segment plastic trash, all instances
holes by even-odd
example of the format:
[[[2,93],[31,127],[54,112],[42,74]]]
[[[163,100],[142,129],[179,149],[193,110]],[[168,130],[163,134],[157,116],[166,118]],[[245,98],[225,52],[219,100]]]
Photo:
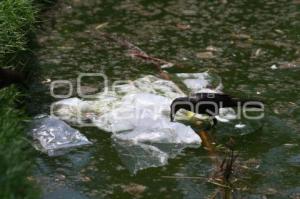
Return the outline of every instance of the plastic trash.
[[[129,141],[124,141],[116,139],[113,139],[114,146],[116,149],[123,164],[127,167],[130,172],[134,174],[140,170],[145,169],[151,167],[157,167],[166,165],[168,163],[168,159],[176,157],[179,154],[187,147],[187,145],[183,144],[172,144],[160,143],[162,144],[156,143],[149,144],[139,143],[133,143]],[[200,145],[188,145],[188,147],[196,148]]]
[[[104,92],[98,93],[94,99],[84,100],[77,98],[72,98],[59,101],[52,105],[54,115],[72,124],[94,126],[107,132],[111,132],[115,147],[125,165],[134,173],[141,169],[161,166],[167,164],[167,160],[176,156],[186,147],[199,147],[201,143],[201,139],[193,130],[190,126],[175,122],[170,122],[170,106],[173,99],[186,95],[171,81],[163,80],[151,75],[132,81],[106,89],[109,92]],[[206,91],[205,89],[215,88],[214,92],[220,92],[222,85],[218,78],[210,79],[210,74],[206,71],[205,73],[187,74],[177,74],[178,78],[183,81],[186,86],[190,88],[192,92]]]
[[[185,85],[192,93],[211,92],[217,92],[215,93],[221,92],[221,91],[223,88],[222,82],[220,77],[216,75],[212,74],[208,72],[205,72],[201,73],[177,73],[176,75]]]
[[[151,167],[156,167],[166,165],[168,161],[169,155],[166,153],[157,148],[157,147],[141,143],[133,143],[126,141],[124,141],[114,140],[114,146],[119,154],[120,158],[123,163],[131,173],[135,174],[137,171]]]
[[[68,149],[85,145],[91,144],[91,142],[77,130],[74,129],[64,122],[54,117],[50,117],[46,116],[47,117],[38,118],[33,121],[32,128],[30,134],[33,138],[34,142],[33,144],[36,149],[41,151],[51,156],[56,156],[61,155],[68,151]]]
[[[184,96],[184,94],[173,82],[160,79],[154,76],[149,75],[126,84],[114,86],[109,92],[102,92],[98,94],[95,99],[87,101],[76,98],[65,99],[57,102],[52,105],[52,114],[66,121],[76,125],[92,125],[108,132],[115,132],[132,129],[134,127],[136,115],[140,112],[147,115],[147,110],[151,111],[148,115],[154,118],[159,118],[163,113],[167,118],[170,112],[169,107],[172,100],[178,97]],[[151,110],[155,108],[155,112]]]

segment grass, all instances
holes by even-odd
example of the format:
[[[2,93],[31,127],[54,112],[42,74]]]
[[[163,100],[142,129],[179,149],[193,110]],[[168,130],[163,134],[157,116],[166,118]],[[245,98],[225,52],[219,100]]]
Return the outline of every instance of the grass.
[[[29,176],[33,174],[31,168],[33,160],[31,153],[33,149],[25,138],[26,134],[23,123],[25,115],[25,113],[15,106],[22,98],[18,90],[13,86],[0,90],[0,147],[0,198],[6,199],[23,198],[35,198],[38,196],[35,184],[30,180]],[[35,18],[37,11],[35,4],[32,0],[0,0],[0,67],[5,67],[13,65],[12,67],[16,69],[18,65],[23,65],[18,58],[19,53],[28,51],[29,33],[32,32],[35,22]]]
[[[15,54],[19,51],[25,51],[28,40],[27,34],[31,31],[35,20],[36,9],[34,8],[31,0],[2,0],[0,3],[0,62],[2,66],[6,64],[5,61],[5,57]]]
[[[27,177],[31,175],[31,169],[30,152],[32,149],[30,145],[26,140],[24,134],[24,128],[21,121],[24,119],[24,113],[21,111],[15,108],[15,103],[20,97],[20,95],[15,88],[11,87],[0,90],[0,101],[6,105],[0,106],[0,157],[1,161],[0,166],[0,198],[6,199],[21,198],[35,198],[37,194],[36,190],[32,182],[29,181]]]

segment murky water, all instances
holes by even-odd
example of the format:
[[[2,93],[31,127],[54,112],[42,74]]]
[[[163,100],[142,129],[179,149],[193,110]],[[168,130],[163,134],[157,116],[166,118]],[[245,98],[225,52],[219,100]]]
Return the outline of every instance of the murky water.
[[[224,144],[230,136],[234,137],[241,161],[250,165],[248,170],[240,176],[243,180],[241,194],[243,198],[300,198],[300,192],[300,123],[300,67],[271,70],[271,66],[284,67],[286,62],[299,66],[300,40],[300,2],[296,0],[292,1],[281,0],[259,1],[225,1],[171,0],[167,1],[131,0],[122,1],[102,0],[69,0],[59,2],[45,14],[43,26],[39,29],[38,42],[40,47],[37,51],[37,59],[41,75],[31,87],[33,96],[30,107],[32,115],[49,112],[50,103],[57,100],[49,95],[49,80],[67,79],[75,82],[79,72],[100,72],[108,75],[109,81],[134,79],[146,74],[158,74],[153,66],[127,57],[119,46],[102,37],[100,33],[105,32],[125,37],[151,55],[176,63],[182,67],[168,69],[170,73],[183,72],[199,72],[209,69],[221,76],[226,92],[234,95],[262,99],[266,105],[266,114],[262,121],[250,123],[251,128],[246,132],[234,130],[231,126],[219,125],[214,131],[219,143]],[[169,161],[167,166],[140,171],[137,175],[131,175],[123,165],[111,142],[110,135],[95,128],[83,128],[79,130],[93,141],[95,145],[78,149],[62,157],[50,158],[41,154],[36,154],[36,176],[43,189],[43,198],[130,198],[134,197],[153,198],[205,198],[212,194],[217,187],[203,180],[181,179],[166,179],[161,176],[206,176],[210,174],[212,164],[203,149],[188,149],[180,156]],[[146,188],[143,192],[129,190],[132,185],[141,189]],[[97,87],[99,82],[94,80],[90,86]]]

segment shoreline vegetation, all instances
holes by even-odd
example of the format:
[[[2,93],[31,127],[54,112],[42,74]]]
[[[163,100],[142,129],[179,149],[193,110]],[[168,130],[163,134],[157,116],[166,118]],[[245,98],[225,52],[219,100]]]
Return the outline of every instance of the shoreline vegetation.
[[[26,114],[23,109],[22,101],[25,93],[16,86],[11,86],[0,90],[0,99],[1,103],[0,110],[0,157],[1,161],[0,170],[0,198],[10,199],[11,198],[38,198],[39,188],[32,178],[33,154],[33,150],[26,138],[26,132],[24,122],[26,118]],[[23,73],[31,69],[28,60],[32,59],[31,48],[31,44],[34,33],[34,28],[37,22],[37,14],[42,7],[47,5],[52,1],[40,0],[4,0],[0,2],[0,67],[12,69]]]

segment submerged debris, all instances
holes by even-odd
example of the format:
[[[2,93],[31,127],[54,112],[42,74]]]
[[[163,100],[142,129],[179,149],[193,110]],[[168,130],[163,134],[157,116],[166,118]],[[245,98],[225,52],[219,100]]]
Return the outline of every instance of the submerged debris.
[[[197,57],[201,59],[210,59],[215,58],[215,54],[214,56],[213,52],[209,51],[204,51],[206,52],[199,52],[196,54],[196,58]]]
[[[281,62],[277,64],[279,65],[278,68],[282,69],[286,69],[299,68],[300,66],[300,62]]]
[[[206,51],[215,52],[221,52],[222,50],[222,49],[211,45],[206,47]]]
[[[122,47],[126,49],[128,54],[130,57],[139,59],[146,62],[151,63],[155,65],[160,75],[163,79],[170,80],[170,78],[168,74],[164,71],[161,69],[166,68],[167,68],[175,66],[175,64],[171,62],[166,61],[162,59],[157,58],[149,55],[140,48],[127,40],[126,39],[110,35],[106,33],[103,33],[103,36],[117,43]]]
[[[251,57],[253,59],[260,57],[258,56],[261,56],[262,53],[263,55],[263,52],[261,48],[256,49],[252,54]]]
[[[184,24],[178,23],[177,25],[176,23],[176,27],[181,30],[187,30],[191,29],[191,26],[188,24]]]
[[[138,198],[142,196],[142,195],[145,191],[146,190],[146,186],[134,183],[130,183],[129,185],[124,185],[122,186],[123,190],[123,192],[124,192],[128,193],[134,197]]]
[[[105,23],[102,23],[96,26],[95,29],[98,30],[102,28],[103,28],[108,25],[108,22],[103,22]]]
[[[298,61],[288,62],[280,62],[276,64],[274,64],[270,67],[272,70],[281,69],[290,69],[299,68],[300,66],[300,61],[296,60]]]
[[[250,35],[243,33],[234,33],[231,35],[234,39],[245,40],[251,40],[252,39]]]

